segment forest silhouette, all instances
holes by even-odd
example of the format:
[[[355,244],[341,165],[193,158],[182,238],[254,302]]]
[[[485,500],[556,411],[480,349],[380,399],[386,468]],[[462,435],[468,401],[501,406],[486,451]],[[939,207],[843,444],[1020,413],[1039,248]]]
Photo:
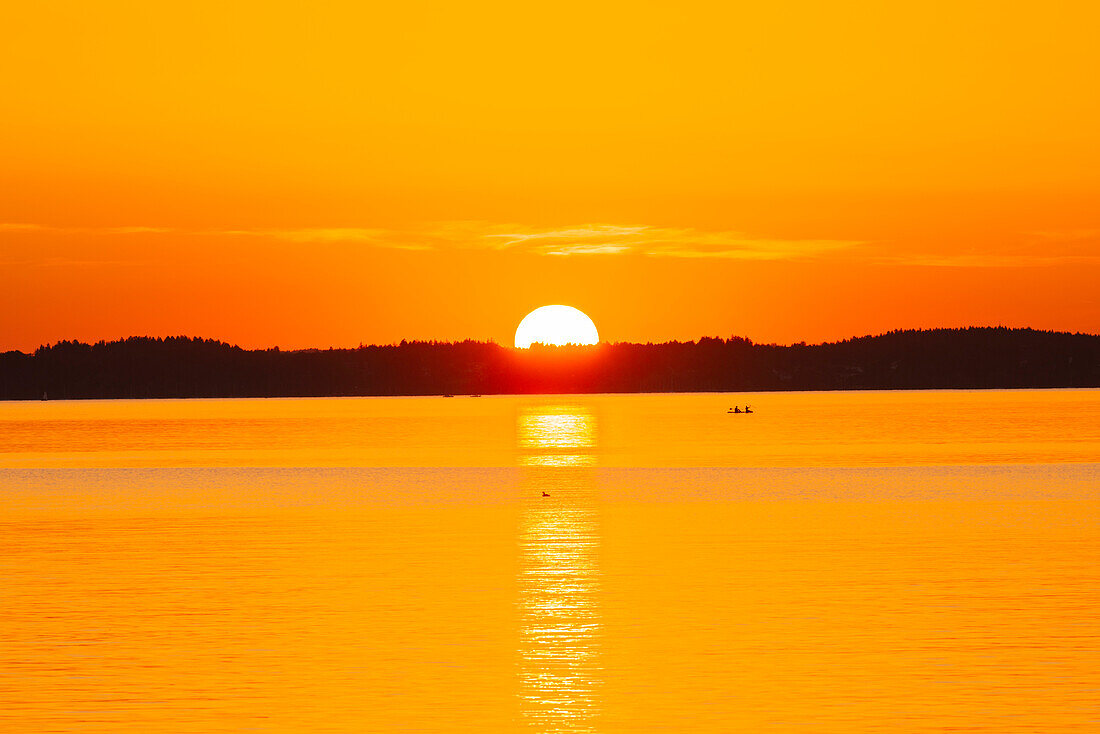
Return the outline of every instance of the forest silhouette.
[[[136,337],[93,344],[65,340],[27,354],[18,351],[0,354],[0,399],[161,398],[632,392],[674,392],[873,389],[1100,387],[1100,336],[1024,329],[977,328],[909,330],[816,345],[755,344],[747,338],[702,338],[696,341],[653,344],[609,343],[586,347],[552,347],[537,345],[522,351],[489,342],[405,342],[395,345],[319,350],[247,350],[216,340],[185,337]]]

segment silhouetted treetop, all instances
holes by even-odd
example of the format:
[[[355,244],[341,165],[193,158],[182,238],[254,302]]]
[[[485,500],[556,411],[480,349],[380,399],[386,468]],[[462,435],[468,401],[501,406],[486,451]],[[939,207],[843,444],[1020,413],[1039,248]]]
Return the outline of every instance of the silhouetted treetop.
[[[588,347],[533,346],[530,350],[516,350],[489,342],[404,341],[396,345],[361,345],[355,349],[247,350],[218,340],[187,337],[136,337],[92,344],[64,340],[29,353],[0,353],[0,399],[76,398],[248,397],[568,392],[639,392],[1046,387],[1100,387],[1100,336],[1020,329],[975,327],[962,329],[906,330],[815,345],[755,344],[745,337],[702,337],[698,341],[655,344],[609,343]]]

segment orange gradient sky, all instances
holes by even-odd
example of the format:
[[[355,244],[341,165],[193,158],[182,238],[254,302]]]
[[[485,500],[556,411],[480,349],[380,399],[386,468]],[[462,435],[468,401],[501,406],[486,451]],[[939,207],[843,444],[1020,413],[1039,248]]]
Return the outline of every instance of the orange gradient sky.
[[[996,324],[1100,332],[1100,43],[1100,6],[1087,2],[1006,3],[930,2],[903,8],[887,3],[373,3],[193,2],[178,6],[109,0],[101,3],[22,3],[5,8],[0,47],[0,349],[29,349],[54,340],[178,334],[216,337],[248,347],[342,346],[412,339],[493,339],[508,345],[522,315],[542,304],[569,303],[591,315],[606,340],[656,341],[736,334],[762,341],[820,341],[899,328]]]

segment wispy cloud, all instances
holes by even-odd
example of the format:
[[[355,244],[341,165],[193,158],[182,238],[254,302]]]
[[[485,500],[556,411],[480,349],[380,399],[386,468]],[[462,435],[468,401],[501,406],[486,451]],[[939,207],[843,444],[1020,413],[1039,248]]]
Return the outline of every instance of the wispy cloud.
[[[1071,229],[1067,230],[1055,230],[1039,231],[1032,233],[1036,240],[1046,242],[1071,243],[1076,243],[1083,242],[1093,244],[1100,243],[1100,229]]]
[[[518,225],[507,225],[508,231],[502,232],[491,231],[481,235],[499,249],[528,245],[543,246],[547,243],[559,244],[563,242],[577,243],[578,248],[584,243],[591,244],[592,241],[627,240],[635,238],[649,228],[593,224],[566,228],[523,231]],[[497,229],[506,225],[489,225]]]
[[[997,251],[950,253],[911,253],[888,258],[887,263],[896,264],[935,267],[968,268],[1021,268],[1069,265],[1100,265],[1100,229],[1072,229],[1022,233],[1015,242]]]
[[[169,228],[142,226],[125,226],[121,227],[112,227],[99,230],[107,234],[135,234],[158,233],[169,233],[175,231]]]
[[[170,228],[145,226],[80,227],[56,226],[28,223],[0,223],[0,232],[31,232],[73,234],[97,234],[101,235],[126,234],[168,233],[176,231]]]
[[[150,226],[62,227],[17,223],[0,224],[0,231],[109,235],[137,235],[180,234],[260,238],[303,244],[352,243],[367,246],[409,250],[436,250],[473,249],[521,252],[557,256],[602,256],[628,253],[657,257],[771,260],[809,257],[852,247],[861,243],[852,241],[755,238],[742,233],[729,231],[709,232],[686,228],[587,224],[556,228],[543,228],[476,221],[448,221],[401,228],[320,227],[302,228],[236,228],[191,230]]]
[[[578,245],[562,246],[549,251],[545,254],[556,256],[571,255],[597,255],[616,254],[629,251],[629,247],[624,245],[600,244],[602,245],[593,244],[589,245],[579,244]]]
[[[767,260],[802,258],[855,247],[859,241],[761,238],[734,231],[705,231],[688,228],[671,228],[598,224],[589,224],[558,228],[533,228],[514,225],[481,225],[480,231],[466,223],[459,223],[471,238],[470,245],[562,256],[575,255],[580,256],[630,253],[655,257],[700,258],[721,258]],[[443,227],[454,233],[456,223],[443,223]]]
[[[373,242],[384,241],[387,230],[372,228],[305,228],[303,229],[269,230],[257,230],[252,233],[261,235],[268,234],[279,239],[295,242],[339,242],[354,241]]]
[[[910,255],[892,259],[891,262],[895,264],[932,267],[987,268],[1041,267],[1074,264],[1100,264],[1100,255],[1087,255],[1065,254],[1060,255],[998,254],[962,254],[956,255],[944,254],[942,255]]]
[[[25,223],[0,223],[0,232],[20,232],[37,231],[45,229],[50,229],[40,225]]]
[[[541,227],[470,220],[435,222],[403,227],[331,227],[191,229],[136,225],[104,227],[62,227],[30,223],[0,223],[0,234],[35,236],[39,234],[77,235],[234,237],[306,245],[343,245],[421,251],[476,250],[525,253],[558,257],[601,257],[630,255],[642,257],[763,261],[809,260],[839,253],[854,261],[906,266],[973,268],[1039,267],[1069,264],[1100,264],[1100,230],[1075,230],[1022,233],[1013,251],[955,253],[899,252],[856,240],[764,237],[731,230],[717,231],[637,225],[590,223],[558,227]]]

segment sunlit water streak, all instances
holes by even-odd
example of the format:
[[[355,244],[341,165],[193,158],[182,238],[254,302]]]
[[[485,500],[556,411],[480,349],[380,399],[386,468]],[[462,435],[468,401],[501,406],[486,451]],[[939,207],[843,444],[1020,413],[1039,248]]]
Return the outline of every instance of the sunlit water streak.
[[[597,428],[596,419],[587,406],[565,403],[521,408],[519,417],[517,442],[520,450],[520,464],[528,466],[545,466],[568,467],[591,466],[595,464],[596,437]]]
[[[148,734],[186,732],[601,731],[914,733],[956,730],[1001,734],[1091,733],[1100,721],[1100,574],[1100,430],[1100,390],[755,395],[753,416],[724,413],[744,396],[536,396],[477,399],[198,401],[0,404],[0,732],[18,734],[65,731]]]
[[[595,722],[599,713],[602,666],[600,656],[601,621],[598,602],[600,592],[599,537],[596,495],[591,469],[596,433],[595,419],[583,405],[536,408],[522,413],[518,423],[518,444],[524,452],[524,464],[554,469],[529,469],[524,479],[530,495],[522,513],[519,539],[520,668],[522,715],[531,727],[539,732],[596,731]]]

